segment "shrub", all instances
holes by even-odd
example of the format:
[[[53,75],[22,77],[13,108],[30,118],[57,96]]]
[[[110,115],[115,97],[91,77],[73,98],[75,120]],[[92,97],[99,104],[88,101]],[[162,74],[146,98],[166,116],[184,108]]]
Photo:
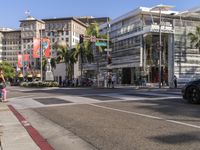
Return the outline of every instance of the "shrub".
[[[35,81],[33,82],[23,82],[19,85],[21,86],[26,87],[58,87],[59,86],[58,82],[47,82]]]

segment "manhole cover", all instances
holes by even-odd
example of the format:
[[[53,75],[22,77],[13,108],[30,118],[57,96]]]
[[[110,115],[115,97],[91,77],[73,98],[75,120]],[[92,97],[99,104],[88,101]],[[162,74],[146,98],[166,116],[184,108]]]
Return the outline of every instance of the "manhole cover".
[[[41,103],[46,105],[57,104],[72,103],[69,101],[57,98],[36,98],[33,100],[35,100]]]

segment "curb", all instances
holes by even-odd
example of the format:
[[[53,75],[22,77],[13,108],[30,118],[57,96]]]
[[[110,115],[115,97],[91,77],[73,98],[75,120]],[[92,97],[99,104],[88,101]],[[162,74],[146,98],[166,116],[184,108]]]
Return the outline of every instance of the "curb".
[[[54,149],[40,134],[25,118],[11,105],[8,105],[8,107],[16,117],[19,121],[29,134],[33,140],[38,146],[41,150],[54,150]]]

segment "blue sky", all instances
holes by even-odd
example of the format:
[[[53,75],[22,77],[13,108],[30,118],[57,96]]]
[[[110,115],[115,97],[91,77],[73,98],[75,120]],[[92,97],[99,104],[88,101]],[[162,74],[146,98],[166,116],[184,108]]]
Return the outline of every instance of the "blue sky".
[[[176,7],[172,10],[186,10],[193,7],[200,6],[200,0],[2,0],[0,7],[0,27],[19,28],[19,20],[24,19],[25,17],[25,11],[29,10],[32,16],[39,19],[58,17],[81,16],[91,16],[98,17],[107,16],[113,19],[136,8],[140,6],[149,7],[159,4],[172,5]]]

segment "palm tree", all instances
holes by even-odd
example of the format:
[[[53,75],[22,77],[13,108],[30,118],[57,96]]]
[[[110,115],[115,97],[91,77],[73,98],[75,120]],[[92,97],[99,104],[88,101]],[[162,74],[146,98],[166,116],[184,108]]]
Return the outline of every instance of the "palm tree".
[[[55,69],[56,67],[56,59],[55,58],[51,58],[51,61],[50,61],[52,69]]]
[[[200,26],[198,27],[197,25],[195,34],[193,33],[189,33],[188,35],[191,41],[191,43],[196,47],[194,48],[198,48],[199,49],[199,53],[200,53]]]
[[[73,66],[74,62],[72,58],[71,58],[72,56],[71,51],[70,51],[68,46],[65,41],[60,41],[56,42],[55,46],[57,50],[57,63],[65,63],[66,67],[66,74],[68,78],[72,78],[73,74]]]
[[[94,45],[97,51],[101,53],[103,50],[103,48],[99,46],[96,46],[93,44],[95,43],[88,41],[90,40],[85,40],[82,45],[82,54],[84,62],[89,63],[93,62],[94,60],[93,51],[94,47]],[[96,23],[92,23],[86,30],[86,35],[84,36],[92,37],[90,36],[95,36],[97,38],[102,38],[106,39],[107,37],[107,35],[103,35],[99,34],[98,24]],[[76,62],[79,57],[80,57],[81,51],[80,44],[77,44],[76,49],[76,51],[73,51],[73,56],[74,56],[76,60]]]
[[[90,63],[94,62],[94,58],[93,52],[95,51],[97,55],[97,58],[95,58],[97,60],[95,60],[97,64],[97,78],[98,80],[99,68],[99,55],[101,55],[103,51],[103,48],[100,46],[96,46],[94,42],[92,42],[89,40],[84,40],[82,44],[80,46],[80,42],[78,45],[77,43],[76,49],[72,54],[76,62],[79,58],[81,61],[81,77],[82,79],[82,74],[83,66],[82,66],[84,62],[86,63]],[[89,37],[93,36],[93,37],[106,39],[107,37],[107,35],[103,35],[99,34],[99,30],[98,25],[97,23],[92,23],[86,30],[86,34],[85,36]]]

